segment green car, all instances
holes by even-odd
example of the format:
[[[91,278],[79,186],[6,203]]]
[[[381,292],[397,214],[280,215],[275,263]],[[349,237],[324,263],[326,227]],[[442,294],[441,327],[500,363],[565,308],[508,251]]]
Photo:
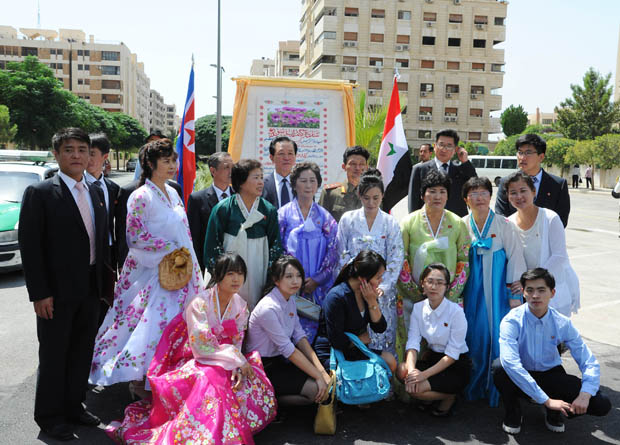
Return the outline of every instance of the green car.
[[[22,265],[18,242],[18,224],[22,198],[25,189],[30,185],[44,180],[54,175],[58,169],[55,163],[20,161],[14,162],[0,162],[0,272],[22,269]],[[0,150],[0,159],[2,159],[2,150]]]

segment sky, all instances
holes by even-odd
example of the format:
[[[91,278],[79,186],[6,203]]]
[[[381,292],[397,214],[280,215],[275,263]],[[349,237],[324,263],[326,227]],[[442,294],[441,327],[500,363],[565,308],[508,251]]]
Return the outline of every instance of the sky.
[[[195,92],[197,116],[215,113],[216,107],[216,69],[209,66],[217,61],[217,0],[166,0],[132,1],[108,0],[96,3],[73,0],[40,0],[41,28],[56,30],[60,28],[81,29],[88,35],[93,34],[96,40],[124,42],[145,66],[145,70],[151,81],[151,87],[162,94],[166,103],[175,103],[180,114],[185,100],[192,53],[195,58]],[[539,107],[543,112],[549,112],[570,94],[570,84],[579,83],[587,69],[591,66],[603,74],[612,73],[612,82],[615,77],[620,25],[620,0],[511,0],[508,5],[506,42],[501,47],[505,49],[506,67],[502,91],[504,108],[512,104],[521,104],[531,114]],[[222,64],[224,68],[222,109],[224,114],[232,114],[236,86],[231,78],[249,74],[252,59],[264,57],[274,58],[278,41],[299,39],[300,0],[222,0]],[[32,28],[37,26],[37,0],[0,1],[11,5],[2,9],[1,25]]]

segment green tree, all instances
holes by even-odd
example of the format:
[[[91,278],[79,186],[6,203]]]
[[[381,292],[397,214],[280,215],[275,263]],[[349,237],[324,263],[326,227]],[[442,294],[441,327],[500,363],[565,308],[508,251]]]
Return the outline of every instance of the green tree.
[[[510,136],[522,133],[527,126],[528,119],[527,114],[521,105],[515,106],[511,104],[501,115],[500,120],[504,134]]]
[[[110,113],[112,119],[118,127],[118,132],[113,143],[116,148],[122,150],[127,150],[139,147],[144,144],[148,134],[137,119],[123,113]]]
[[[549,140],[547,144],[547,148],[544,161],[545,165],[556,165],[561,166],[563,171],[565,164],[566,166],[565,159],[568,150],[574,146],[576,141],[566,138],[554,138]]]
[[[611,73],[603,76],[591,67],[583,77],[583,85],[570,85],[573,94],[561,103],[555,110],[558,116],[555,126],[566,137],[579,140],[592,140],[597,137],[611,132],[612,126],[620,120],[620,103],[614,103],[612,94],[613,88],[610,84]]]
[[[17,133],[17,125],[11,124],[10,119],[9,109],[4,105],[0,105],[0,148],[4,148],[6,143],[11,142]]]
[[[516,155],[516,151],[515,144],[520,135],[519,134],[513,135],[499,141],[495,148],[493,154],[495,155],[508,156],[512,156]]]
[[[215,153],[216,137],[216,115],[207,115],[200,118],[195,121],[195,149],[197,155],[209,155]],[[232,116],[222,116],[222,151],[227,151],[230,137],[230,129],[232,121]]]
[[[33,148],[40,147],[49,147],[52,136],[57,129],[72,124],[71,102],[73,98],[73,94],[62,89],[60,82],[55,78],[51,69],[39,62],[35,56],[27,56],[23,62],[10,62],[6,64],[6,70],[0,70],[0,104],[6,105],[11,111],[11,123],[17,125],[16,141]]]
[[[369,165],[376,166],[388,108],[388,105],[372,105],[367,103],[366,90],[360,89],[355,98],[355,143],[367,149],[370,153]]]
[[[609,169],[620,166],[620,135],[614,134],[608,134],[597,137],[594,141],[595,147],[595,159],[597,166],[603,169]]]

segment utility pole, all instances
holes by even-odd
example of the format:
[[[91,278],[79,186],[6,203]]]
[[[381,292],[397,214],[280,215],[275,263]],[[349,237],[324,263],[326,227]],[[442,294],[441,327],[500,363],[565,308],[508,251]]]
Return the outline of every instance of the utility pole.
[[[222,148],[222,79],[221,56],[221,0],[218,0],[217,29],[217,100],[216,123],[216,152],[220,152]]]

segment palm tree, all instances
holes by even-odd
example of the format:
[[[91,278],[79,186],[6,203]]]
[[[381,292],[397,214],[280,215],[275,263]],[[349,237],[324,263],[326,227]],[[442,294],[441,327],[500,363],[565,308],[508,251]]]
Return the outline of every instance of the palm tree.
[[[356,144],[367,148],[371,154],[369,164],[374,167],[376,165],[388,108],[387,104],[377,105],[367,104],[366,99],[367,92],[361,88],[356,95],[355,122],[355,128]]]

